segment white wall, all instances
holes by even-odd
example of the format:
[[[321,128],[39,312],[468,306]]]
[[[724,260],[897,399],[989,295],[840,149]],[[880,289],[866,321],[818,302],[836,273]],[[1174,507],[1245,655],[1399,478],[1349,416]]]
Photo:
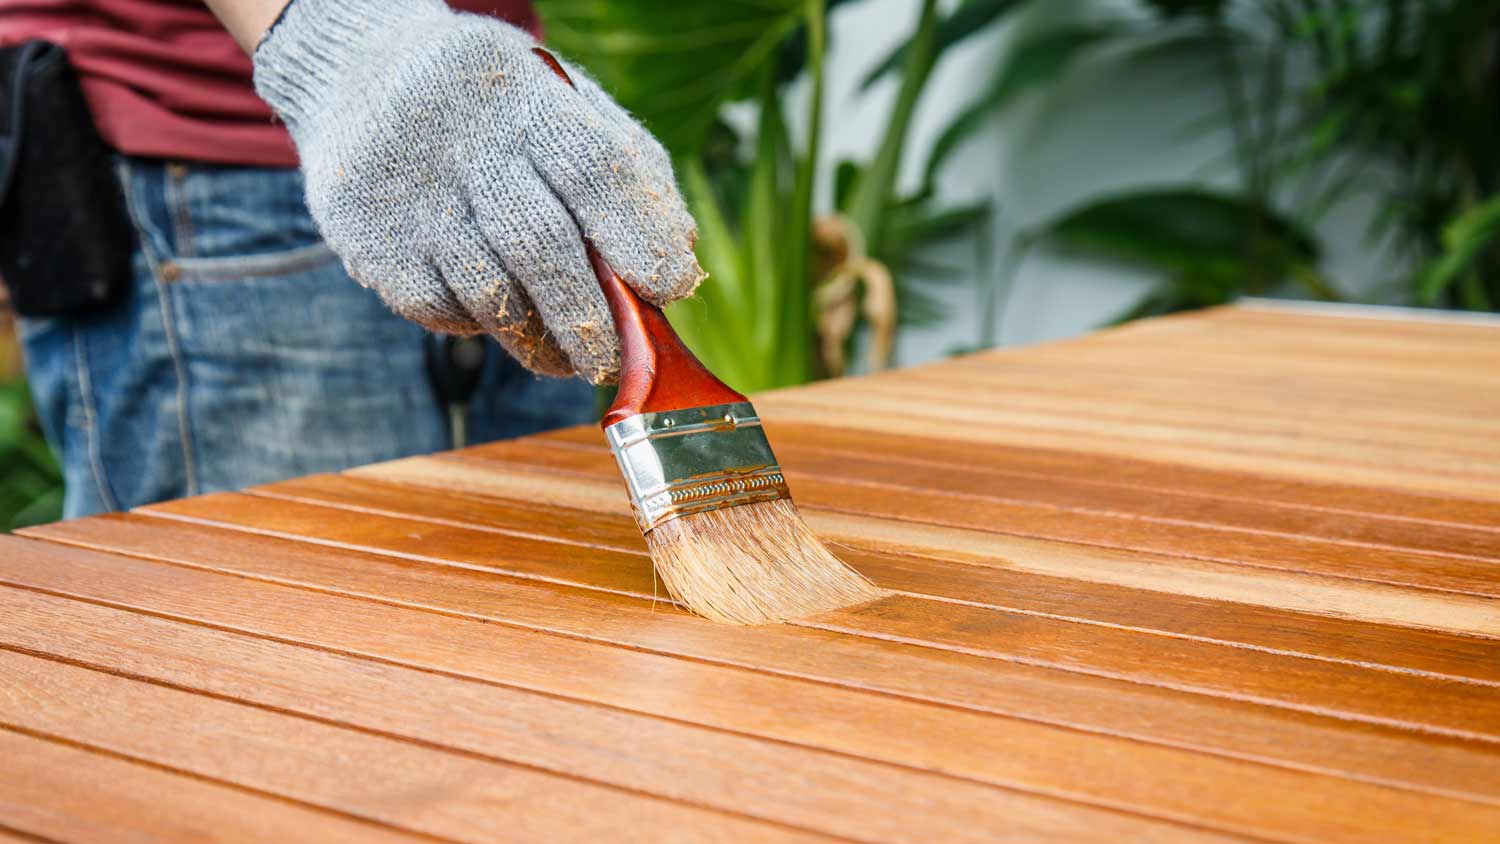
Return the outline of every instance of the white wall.
[[[1060,85],[1050,85],[1016,102],[954,156],[939,182],[940,195],[956,203],[993,195],[1000,209],[993,223],[996,244],[1005,243],[1016,228],[1033,225],[1085,197],[1111,190],[1190,182],[1233,184],[1234,170],[1223,163],[1230,145],[1227,131],[1193,132],[1191,127],[1223,106],[1217,79],[1205,66],[1167,66],[1102,55],[1079,65]],[[881,132],[897,86],[894,77],[861,95],[857,84],[868,69],[915,28],[919,0],[861,0],[833,12],[825,97],[825,173],[841,158],[868,159]],[[1034,254],[1021,266],[999,328],[1002,344],[1029,343],[1087,332],[1132,304],[1149,285],[1149,278],[1112,265],[1052,254]],[[904,183],[914,186],[930,145],[955,113],[986,87],[1008,39],[1020,31],[1072,21],[1141,13],[1129,0],[1057,0],[1033,5],[1030,16],[977,36],[943,56],[920,104],[904,165]],[[1368,248],[1361,239],[1367,211],[1356,207],[1338,210],[1319,229],[1325,248],[1325,270],[1355,298],[1370,298],[1374,283],[1391,275],[1379,251]],[[950,318],[938,327],[903,330],[897,352],[898,364],[910,364],[938,357],[951,347],[975,343],[979,321],[972,288],[941,284],[930,288],[950,303]],[[962,243],[935,256],[944,262],[973,266],[973,245]]]

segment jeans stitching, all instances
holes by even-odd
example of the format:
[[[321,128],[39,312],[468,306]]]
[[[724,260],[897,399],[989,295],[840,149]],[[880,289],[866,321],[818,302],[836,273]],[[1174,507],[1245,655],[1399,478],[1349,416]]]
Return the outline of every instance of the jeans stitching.
[[[92,380],[88,370],[87,355],[85,349],[86,337],[75,324],[68,329],[73,350],[74,377],[78,391],[80,405],[83,412],[86,447],[93,477],[105,509],[112,511],[119,509],[117,501],[110,488],[102,457],[98,433],[97,416],[92,391]]]
[[[194,232],[189,205],[186,195],[186,185],[185,176],[174,175],[174,170],[185,165],[173,163],[165,166],[163,174],[165,203],[172,221],[175,241],[175,254],[178,258],[191,257],[194,253]]]
[[[180,272],[179,281],[197,281],[202,282],[231,281],[254,277],[272,277],[314,269],[337,259],[336,255],[323,241],[279,252],[256,255],[188,258],[175,261]]]
[[[129,161],[121,158],[115,162],[117,178],[120,182],[129,215],[133,223],[143,252],[149,254],[152,249],[163,255],[169,255],[171,251],[162,234],[145,214],[141,212],[139,203],[135,196],[135,182]]]
[[[148,243],[152,238],[142,237],[141,252],[147,263],[158,300],[158,308],[163,324],[163,331],[172,360],[174,373],[177,383],[178,427],[187,496],[196,494],[198,486],[188,407],[188,379],[178,340],[171,302],[167,298],[169,293],[161,271],[161,262],[156,248],[159,244]],[[145,229],[149,227],[149,221],[141,211],[128,165],[122,162],[120,168],[127,187],[125,193],[128,211],[137,222],[137,228]]]

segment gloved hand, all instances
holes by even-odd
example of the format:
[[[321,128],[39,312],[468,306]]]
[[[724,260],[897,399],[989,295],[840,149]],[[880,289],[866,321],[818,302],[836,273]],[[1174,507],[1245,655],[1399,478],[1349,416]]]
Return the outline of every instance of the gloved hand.
[[[301,157],[310,210],[327,242],[359,282],[376,290],[394,311],[433,330],[457,334],[491,333],[528,368],[550,375],[579,374],[597,384],[613,381],[619,370],[619,343],[581,239],[588,236],[617,273],[643,298],[659,306],[689,295],[703,276],[693,252],[697,229],[676,187],[668,156],[657,141],[584,74],[567,65],[575,90],[533,53],[530,35],[495,19],[451,12],[441,0],[295,0],[254,53],[256,88],[288,125]]]

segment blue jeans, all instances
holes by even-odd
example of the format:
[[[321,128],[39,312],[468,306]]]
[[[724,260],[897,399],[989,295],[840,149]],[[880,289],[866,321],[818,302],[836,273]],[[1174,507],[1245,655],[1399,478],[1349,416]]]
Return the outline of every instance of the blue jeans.
[[[300,175],[290,170],[191,165],[127,158],[117,164],[138,238],[133,257],[133,288],[125,302],[109,312],[83,317],[21,321],[28,377],[47,437],[60,456],[66,479],[65,516],[72,517],[450,448],[447,413],[434,398],[424,369],[423,330],[389,312],[374,293],[355,284],[320,238],[304,204]],[[515,436],[589,420],[594,414],[593,390],[582,382],[538,378],[528,373],[490,341],[485,372],[466,413],[469,438],[474,442]]]

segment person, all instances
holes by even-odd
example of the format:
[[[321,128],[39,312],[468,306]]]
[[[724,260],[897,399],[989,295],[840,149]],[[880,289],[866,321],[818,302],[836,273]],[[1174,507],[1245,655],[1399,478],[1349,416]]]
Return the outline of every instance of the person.
[[[21,319],[28,377],[46,434],[62,458],[68,518],[442,449],[450,445],[447,417],[432,397],[424,370],[423,330],[486,337],[508,354],[490,354],[465,420],[474,440],[493,439],[583,421],[594,413],[592,384],[609,383],[619,372],[619,345],[584,250],[585,237],[639,294],[660,306],[690,294],[703,275],[692,251],[696,233],[662,146],[578,67],[566,66],[577,88],[567,85],[533,52],[539,27],[529,3],[356,0],[70,0],[11,0],[0,12],[0,45],[40,37],[65,46],[103,139],[116,151],[115,169],[134,232],[130,290],[122,302],[100,313]]]

